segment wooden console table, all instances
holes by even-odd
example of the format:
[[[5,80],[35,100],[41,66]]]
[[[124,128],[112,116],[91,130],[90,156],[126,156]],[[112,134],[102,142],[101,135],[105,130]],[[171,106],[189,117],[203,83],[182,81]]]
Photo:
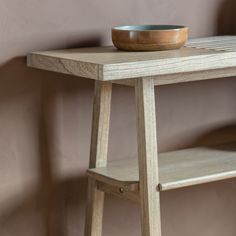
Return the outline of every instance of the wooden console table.
[[[31,53],[27,58],[28,66],[41,69],[64,73],[96,80],[90,158],[88,201],[85,236],[102,236],[102,226],[104,193],[112,194],[138,202],[141,208],[141,220],[142,236],[161,236],[160,197],[160,192],[168,190],[236,177],[236,145],[225,145],[214,147],[198,147],[158,154],[157,146],[156,127],[155,100],[154,86],[192,81],[212,79],[224,77],[236,76],[236,37],[229,36],[192,39],[183,49],[174,51],[152,52],[124,52],[118,51],[111,47],[84,48]],[[110,110],[112,90],[112,83],[122,84],[135,87],[138,137],[138,160],[124,160],[107,163],[108,136],[109,132]]]

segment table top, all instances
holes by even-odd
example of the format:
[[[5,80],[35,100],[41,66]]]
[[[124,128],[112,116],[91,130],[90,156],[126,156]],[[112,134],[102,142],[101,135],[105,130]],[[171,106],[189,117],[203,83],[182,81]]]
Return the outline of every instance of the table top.
[[[182,73],[196,72],[208,70],[215,70],[225,68],[231,68],[236,67],[236,36],[222,36],[218,37],[210,37],[190,40],[186,46],[179,50],[148,52],[130,52],[118,51],[112,46],[58,50],[30,53],[27,58],[27,62],[28,66],[36,68],[79,76],[97,80],[110,81],[142,77],[157,76]]]

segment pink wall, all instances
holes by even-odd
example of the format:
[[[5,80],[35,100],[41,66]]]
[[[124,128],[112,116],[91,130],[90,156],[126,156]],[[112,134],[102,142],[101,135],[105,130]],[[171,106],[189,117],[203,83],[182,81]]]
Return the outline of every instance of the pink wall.
[[[234,1],[214,0],[148,0],[144,1],[126,0],[115,1],[105,0],[66,0],[54,0],[48,1],[28,0],[22,1],[0,1],[0,158],[0,236],[75,236],[82,235],[84,222],[84,213],[86,193],[86,182],[85,173],[88,163],[93,91],[94,81],[26,68],[25,63],[25,55],[30,51],[91,45],[110,44],[110,29],[114,24],[171,23],[189,25],[192,37],[214,35],[220,33],[234,33],[236,24]],[[162,86],[157,89],[158,108],[158,144],[161,151],[228,139],[234,139],[235,129],[234,125],[236,114],[236,84],[233,78],[167,86]],[[167,192],[161,195],[163,231],[163,236],[223,236],[235,236],[236,232],[235,218],[236,214],[236,180],[220,182]],[[115,85],[114,92],[109,156],[113,159],[136,156],[136,144],[134,98],[134,91],[130,88]],[[110,197],[106,198],[104,236],[140,235],[139,220],[139,210],[137,205]]]

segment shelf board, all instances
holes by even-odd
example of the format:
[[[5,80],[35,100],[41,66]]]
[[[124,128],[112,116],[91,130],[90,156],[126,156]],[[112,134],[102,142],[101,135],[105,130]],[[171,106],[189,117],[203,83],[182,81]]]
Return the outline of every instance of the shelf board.
[[[174,151],[159,154],[159,177],[160,179],[159,190],[162,191],[206,183],[236,177],[236,143],[231,143],[222,145],[206,147],[198,147]],[[139,184],[138,161],[134,159],[130,160],[120,160],[109,163],[107,167],[97,168],[88,170],[88,174],[92,177],[107,184],[133,189],[137,189]]]

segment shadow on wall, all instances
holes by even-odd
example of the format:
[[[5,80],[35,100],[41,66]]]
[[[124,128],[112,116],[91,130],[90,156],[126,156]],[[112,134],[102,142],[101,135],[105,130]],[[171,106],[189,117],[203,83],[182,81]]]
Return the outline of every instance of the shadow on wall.
[[[70,76],[27,68],[25,57],[19,57],[0,65],[0,151],[0,177],[2,181],[0,183],[0,195],[4,196],[3,191],[8,191],[7,185],[11,186],[14,181],[19,185],[17,179],[23,178],[23,182],[29,178],[31,185],[24,187],[25,191],[18,200],[16,190],[11,191],[10,198],[6,207],[0,206],[0,236],[19,235],[30,235],[49,236],[65,236],[69,235],[69,230],[77,232],[83,232],[84,216],[87,187],[87,180],[83,171],[82,175],[78,170],[73,176],[68,175],[62,178],[55,177],[55,165],[58,161],[55,152],[52,147],[55,143],[52,136],[55,135],[55,117],[59,114],[54,114],[56,104],[55,100],[61,96],[69,100],[75,100],[76,94],[87,93],[85,97],[86,101],[91,103],[88,106],[91,110],[88,109],[84,112],[87,120],[80,126],[84,125],[87,132],[83,132],[82,143],[88,143],[91,121],[88,117],[92,111],[92,93],[93,82],[78,78],[74,79]],[[98,35],[90,35],[88,38],[82,35],[78,41],[71,41],[67,48],[80,47],[99,46],[102,38]],[[82,164],[87,166],[88,158],[83,157],[84,160],[75,159]],[[77,112],[75,110],[72,114],[77,122],[76,117]],[[69,127],[68,132],[75,136]],[[78,149],[84,144],[80,145],[75,144]],[[13,148],[15,152],[13,157],[11,154]],[[71,124],[73,126],[73,120],[70,116]],[[82,151],[82,155],[85,155],[86,151]],[[70,138],[68,142],[74,142]],[[72,228],[70,222],[74,222]],[[76,128],[75,134],[79,133]],[[89,146],[82,148],[89,149]],[[21,168],[21,173],[17,170]],[[6,185],[6,189],[1,187]],[[67,160],[70,161],[70,155]],[[87,96],[91,97],[90,101]],[[67,155],[73,154],[73,150],[72,152]],[[11,173],[18,172],[14,175]],[[84,119],[83,115],[80,119]],[[14,143],[12,140],[14,136]]]
[[[69,235],[70,221],[74,222],[76,217],[81,218],[80,214],[85,211],[86,179],[83,173],[77,176],[70,176],[62,178],[56,178],[53,173],[54,172],[55,156],[52,152],[53,140],[49,139],[54,131],[54,120],[55,116],[53,106],[55,97],[58,96],[57,90],[51,88],[60,83],[64,94],[69,93],[65,96],[71,96],[72,93],[76,94],[81,87],[85,92],[87,87],[92,88],[93,82],[77,78],[78,79],[69,78],[65,75],[36,70],[27,68],[25,58],[16,58],[5,64],[0,67],[0,128],[1,132],[0,145],[1,152],[0,157],[0,174],[1,178],[0,187],[0,195],[4,196],[4,189],[2,186],[11,186],[12,182],[22,178],[28,179],[33,178],[37,175],[36,181],[32,180],[30,187],[20,198],[14,197],[17,192],[13,190],[7,205],[10,207],[1,207],[0,216],[0,236],[17,235],[36,235],[35,232],[40,236],[64,236]],[[82,232],[84,221],[73,224],[81,228],[76,230]],[[15,160],[18,166],[14,170]],[[89,133],[90,127],[86,127]],[[10,153],[16,154],[13,157]],[[18,168],[23,173],[19,173]],[[30,166],[34,162],[35,165]]]
[[[232,35],[236,34],[236,1],[234,0],[225,0],[220,6],[219,10],[218,19],[218,35]]]
[[[226,143],[236,142],[236,123],[231,123],[233,124],[228,124],[224,126],[216,128],[216,129],[208,131],[208,132],[201,136],[196,139],[192,146],[209,146]]]

